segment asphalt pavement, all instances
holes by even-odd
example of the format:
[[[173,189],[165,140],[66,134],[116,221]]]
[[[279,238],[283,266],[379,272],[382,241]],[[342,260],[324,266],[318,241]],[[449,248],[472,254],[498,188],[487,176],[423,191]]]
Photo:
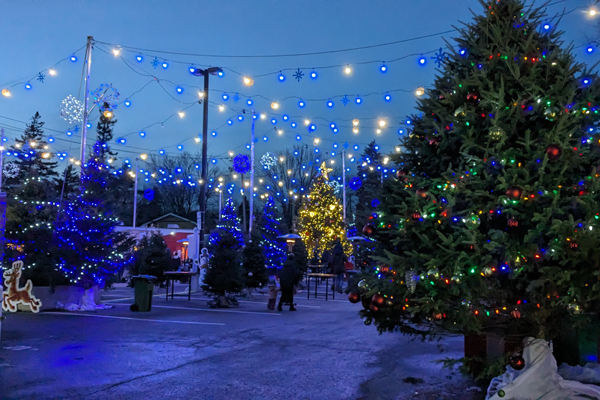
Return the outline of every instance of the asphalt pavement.
[[[144,313],[130,311],[129,306],[133,300],[133,289],[119,285],[118,289],[102,292],[103,302],[114,308],[84,312],[11,313],[4,322],[0,347],[0,399],[156,399],[187,398],[212,400],[231,399],[242,400],[291,399],[362,399],[366,400],[419,399],[479,399],[482,394],[465,390],[473,385],[456,372],[443,369],[436,361],[447,357],[462,358],[463,338],[445,338],[438,342],[425,342],[395,333],[379,335],[373,326],[365,326],[358,314],[360,304],[350,304],[343,294],[327,301],[323,298],[306,300],[306,290],[295,296],[298,311],[292,312],[285,307],[282,312],[267,310],[267,294],[253,294],[253,298],[240,298],[239,306],[225,309],[212,309],[207,306],[208,296],[193,292],[191,302],[185,296],[166,301],[164,288],[154,295],[152,311]],[[175,292],[181,294],[187,286],[177,284]]]

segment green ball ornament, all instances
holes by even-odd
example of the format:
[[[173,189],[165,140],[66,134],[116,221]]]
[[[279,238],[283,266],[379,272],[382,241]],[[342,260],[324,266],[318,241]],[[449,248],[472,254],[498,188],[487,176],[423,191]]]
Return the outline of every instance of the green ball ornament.
[[[357,285],[360,292],[362,293],[366,293],[368,290],[368,286],[367,282],[363,279],[364,280],[359,281]]]
[[[480,217],[476,214],[473,213],[472,215],[465,220],[465,222],[468,228],[473,229],[474,229],[478,228],[481,222]]]
[[[504,397],[506,394],[504,390],[500,389],[497,393],[499,397]]]
[[[492,140],[500,140],[505,137],[506,133],[503,128],[502,128],[498,126],[493,126],[489,131],[489,135]]]

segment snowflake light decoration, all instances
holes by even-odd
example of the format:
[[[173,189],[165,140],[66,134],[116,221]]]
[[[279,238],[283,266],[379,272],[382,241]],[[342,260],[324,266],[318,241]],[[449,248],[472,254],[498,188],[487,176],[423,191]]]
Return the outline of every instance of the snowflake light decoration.
[[[347,105],[350,101],[350,100],[346,94],[341,100],[341,101],[345,107],[346,105],[347,107]]]
[[[251,165],[249,157],[247,155],[239,154],[233,158],[233,166],[234,170],[240,174],[245,174],[249,172],[251,168]]]
[[[234,102],[237,103],[240,99],[241,98],[237,92],[233,97]]]
[[[360,178],[358,177],[353,177],[349,182],[349,187],[353,190],[355,191],[361,188],[362,186],[362,182]]]
[[[342,190],[343,186],[343,185],[336,180],[331,180],[333,181],[328,182],[328,185],[332,187],[333,190],[336,195]]]
[[[298,69],[293,75],[295,79],[297,79],[298,82],[303,78],[304,74],[300,69],[299,67]]]
[[[84,106],[82,102],[70,95],[62,101],[61,107],[59,110],[60,116],[70,124],[79,123],[83,121]]]
[[[153,57],[155,58],[151,61],[151,64],[154,68],[155,70],[157,67],[160,63],[157,57]]]
[[[94,103],[95,104],[104,111],[109,110],[114,110],[117,108],[120,94],[111,84],[102,84],[90,94]]]
[[[13,162],[7,162],[6,164],[5,162],[3,169],[3,173],[6,178],[14,178],[18,176],[20,169],[19,165],[17,163]]]
[[[45,75],[41,72],[39,72],[37,76],[37,80],[42,83],[44,83],[45,77]]]
[[[432,57],[430,58],[434,60],[434,62],[439,66],[437,67],[441,67],[442,63],[444,62],[446,58],[446,54],[443,50],[443,48],[440,48],[438,52]]]
[[[275,154],[268,152],[261,157],[261,164],[265,170],[269,170],[274,166],[276,165],[278,159],[277,158]]]

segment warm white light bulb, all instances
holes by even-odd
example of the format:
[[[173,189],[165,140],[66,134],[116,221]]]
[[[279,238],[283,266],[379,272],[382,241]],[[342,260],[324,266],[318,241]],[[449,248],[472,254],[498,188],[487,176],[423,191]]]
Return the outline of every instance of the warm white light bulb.
[[[184,112],[178,112],[179,117],[182,118],[186,115],[185,114]]]
[[[120,52],[120,50],[118,49],[113,49],[112,52],[114,55],[115,56],[119,56]]]
[[[304,123],[307,127],[310,123],[310,120],[306,119],[305,118]]]
[[[594,16],[598,13],[597,12],[595,9],[591,9],[590,8],[589,15],[593,17]]]
[[[379,122],[379,126],[383,128],[384,127],[386,126],[386,121],[384,120],[380,120]]]
[[[272,102],[271,104],[271,108],[275,110],[279,109],[280,106],[278,102]]]
[[[254,80],[253,79],[248,77],[244,77],[243,79],[243,83],[247,86],[252,86],[254,82]]]
[[[51,76],[55,76],[56,75],[56,71],[53,69],[49,69],[49,71],[48,71]]]
[[[355,127],[359,125],[359,121],[358,119],[354,119],[352,122],[353,126],[355,126]]]
[[[224,112],[225,110],[225,106],[223,105],[219,105],[218,108],[220,112]]]
[[[352,70],[350,67],[351,66],[346,66],[344,69],[344,73],[347,75],[351,74]]]
[[[425,91],[426,90],[422,87],[418,87],[415,91],[415,95],[419,97],[423,95],[424,95]]]
[[[194,139],[196,143],[200,143],[201,140],[200,137],[195,137]]]
[[[148,154],[142,153],[140,156],[140,157],[142,160],[146,160],[148,156],[146,155]]]

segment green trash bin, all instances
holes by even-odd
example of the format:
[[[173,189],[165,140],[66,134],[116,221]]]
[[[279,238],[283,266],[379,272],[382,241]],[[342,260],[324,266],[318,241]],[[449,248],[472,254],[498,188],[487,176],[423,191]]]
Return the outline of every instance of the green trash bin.
[[[154,286],[157,279],[156,277],[148,275],[140,275],[132,277],[134,285],[134,303],[130,307],[131,311],[148,312],[151,310],[152,301]]]

